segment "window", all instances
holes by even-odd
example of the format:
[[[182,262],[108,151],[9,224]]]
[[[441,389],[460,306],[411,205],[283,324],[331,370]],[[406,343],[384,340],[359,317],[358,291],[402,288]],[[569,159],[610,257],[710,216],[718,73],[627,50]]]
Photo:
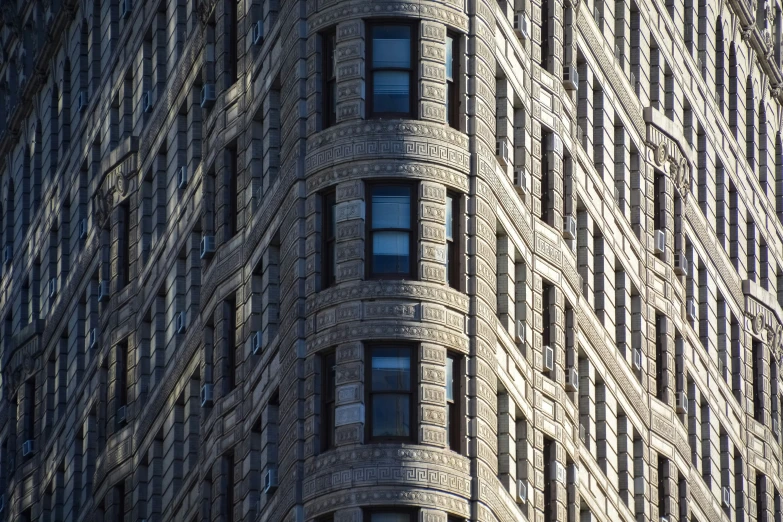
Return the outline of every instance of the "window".
[[[322,289],[326,288],[335,284],[336,266],[336,251],[335,247],[336,237],[336,227],[335,216],[336,196],[334,190],[326,193],[322,196],[323,210],[323,219],[322,224],[323,228],[322,237],[323,242],[322,253],[322,274],[321,283]]]
[[[459,290],[459,245],[456,239],[460,237],[458,215],[459,217],[459,197],[455,194],[448,193],[446,200],[446,240],[447,244],[446,261],[446,273],[448,285],[453,288]]]
[[[413,348],[409,346],[389,345],[370,346],[367,361],[369,367],[366,372],[369,382],[366,386],[368,396],[366,401],[369,406],[368,436],[370,440],[390,440],[413,439],[415,432],[413,428],[414,401],[412,368]]]
[[[335,377],[336,373],[335,368],[336,362],[335,353],[331,352],[322,356],[321,363],[321,399],[322,403],[320,424],[321,452],[335,447],[334,431],[335,427]]]
[[[459,130],[459,98],[458,85],[455,78],[460,77],[459,66],[459,53],[458,49],[459,41],[458,36],[454,34],[448,34],[446,38],[446,78],[447,86],[446,109],[446,116],[448,125]]]
[[[461,355],[453,353],[448,353],[446,363],[446,391],[447,413],[447,442],[449,449],[457,452],[461,452],[461,425],[460,421],[461,417],[460,413],[461,409]]]
[[[387,25],[370,26],[370,37],[371,43],[368,54],[368,61],[370,68],[368,91],[371,92],[369,113],[371,117],[414,117],[414,90],[415,71],[412,65],[415,61],[414,56],[414,26],[401,24]]]
[[[412,203],[413,185],[374,185],[370,187],[371,202],[369,223],[370,227],[368,244],[371,251],[369,257],[370,265],[369,276],[383,278],[411,277],[413,271],[413,243],[415,239],[412,226],[416,221],[414,213],[416,208]]]
[[[336,51],[336,31],[333,29],[322,35],[323,50],[322,52],[323,62],[322,66],[323,82],[323,92],[322,129],[325,129],[337,123],[336,119],[336,69],[335,65]]]
[[[415,511],[411,509],[395,509],[394,511],[383,509],[368,509],[364,511],[364,522],[414,522],[418,518]]]

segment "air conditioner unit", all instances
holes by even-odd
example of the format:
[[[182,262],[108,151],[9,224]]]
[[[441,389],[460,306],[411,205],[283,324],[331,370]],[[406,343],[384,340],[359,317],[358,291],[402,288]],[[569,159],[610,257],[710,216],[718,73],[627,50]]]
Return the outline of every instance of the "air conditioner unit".
[[[515,13],[514,22],[514,29],[517,35],[524,40],[529,40],[528,21],[525,12]]]
[[[184,311],[180,311],[176,316],[175,323],[176,333],[179,334],[186,332],[186,316]]]
[[[500,139],[496,141],[496,157],[501,164],[505,166],[510,165],[509,155],[508,144],[505,139]]]
[[[124,19],[130,16],[132,9],[132,0],[121,0],[121,17]]]
[[[579,466],[575,463],[571,463],[568,468],[568,484],[572,484],[578,487],[579,483],[579,475],[580,471]]]
[[[661,254],[665,252],[665,232],[662,230],[654,230],[654,248],[655,254]]]
[[[727,487],[723,487],[722,490],[722,505],[725,507],[730,508],[731,506],[731,492],[729,488]]]
[[[110,297],[110,286],[109,281],[100,281],[99,286],[98,301],[103,302],[108,301]]]
[[[277,489],[278,485],[278,479],[277,468],[272,466],[267,471],[264,477],[264,493],[272,493]]]
[[[565,387],[566,391],[573,392],[579,390],[579,375],[577,370],[573,367],[566,370],[566,378]]]
[[[123,405],[124,406],[121,406],[117,409],[116,418],[118,424],[124,424],[127,420],[127,407]]]
[[[201,105],[200,103],[202,109],[212,107],[215,101],[215,84],[211,83],[207,83],[202,87],[201,96]]]
[[[22,453],[23,457],[32,456],[35,452],[35,447],[34,440],[30,439],[32,440],[27,440],[23,442],[22,449]]]
[[[517,502],[521,504],[526,504],[527,500],[528,488],[526,482],[520,479],[521,480],[517,480]]]
[[[551,464],[551,480],[555,480],[565,485],[567,481],[567,475],[565,467],[560,463],[554,460]]]
[[[252,40],[254,45],[258,45],[262,43],[264,35],[263,26],[263,21],[259,20],[253,24],[252,33]]]
[[[152,91],[149,90],[143,94],[142,99],[142,109],[144,113],[148,113],[152,111],[153,105]]]
[[[550,372],[554,370],[554,352],[552,347],[548,346],[544,346],[543,351],[543,372]]]
[[[93,328],[89,331],[89,349],[93,349],[97,347],[98,337],[97,329]]]
[[[4,253],[4,262],[6,265],[11,263],[11,262],[13,258],[13,248],[12,244],[8,244],[5,246]]]
[[[688,414],[688,399],[687,395],[684,391],[676,392],[676,409],[677,413],[684,414]]]
[[[578,71],[576,65],[572,64],[563,67],[563,84],[566,89],[573,90],[578,90],[579,78]]]
[[[253,333],[251,342],[252,348],[252,353],[255,354],[259,353],[263,347],[263,340],[261,330]]]
[[[556,133],[551,133],[547,135],[545,144],[546,152],[553,152],[561,156],[563,155],[563,144],[562,140]]]
[[[642,354],[642,350],[639,346],[633,349],[633,366],[634,370],[638,371],[642,371],[642,362],[643,358]]]
[[[78,94],[78,100],[77,111],[80,112],[84,111],[88,105],[88,93],[85,91],[80,91]]]
[[[573,216],[569,215],[565,215],[563,223],[563,229],[562,233],[564,238],[571,240],[575,239],[577,235],[577,225],[576,221]]]
[[[674,272],[679,275],[688,275],[688,260],[684,253],[674,253]]]
[[[78,238],[81,239],[85,239],[87,235],[87,223],[86,219],[81,219],[78,224]]]
[[[688,320],[695,321],[697,317],[697,309],[695,300],[692,296],[686,300],[686,313]]]
[[[177,175],[177,185],[179,189],[183,189],[187,186],[188,180],[187,171],[187,167],[183,165],[179,169]]]
[[[516,325],[516,342],[520,343],[524,343],[525,339],[525,323],[521,320],[517,320]]]
[[[527,178],[526,173],[524,168],[519,168],[514,170],[513,179],[513,183],[515,188],[518,193],[522,195],[526,195],[528,190],[527,187]]]
[[[201,406],[204,407],[212,404],[213,400],[213,384],[206,384],[202,386],[200,394],[201,402]]]
[[[203,259],[210,257],[214,254],[215,250],[215,236],[203,236],[201,242],[200,254],[200,258]]]

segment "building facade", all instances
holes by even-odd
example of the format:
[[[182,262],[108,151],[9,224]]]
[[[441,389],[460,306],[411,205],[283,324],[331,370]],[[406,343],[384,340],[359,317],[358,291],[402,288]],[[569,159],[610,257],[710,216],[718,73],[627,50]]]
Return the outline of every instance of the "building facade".
[[[781,346],[783,342],[783,88],[780,3],[770,0],[1,0],[0,5],[0,331],[2,390],[0,413],[0,521],[513,522],[780,522],[783,517]]]

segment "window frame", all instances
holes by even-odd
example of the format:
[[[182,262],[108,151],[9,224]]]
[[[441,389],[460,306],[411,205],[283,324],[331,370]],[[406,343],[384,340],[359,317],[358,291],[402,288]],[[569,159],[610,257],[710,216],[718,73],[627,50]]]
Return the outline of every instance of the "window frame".
[[[447,35],[446,46],[451,38],[452,65],[451,63],[452,71],[451,80],[446,74],[446,101],[447,105],[446,118],[446,123],[452,128],[459,130],[459,83],[456,79],[460,77],[460,50],[461,34],[451,31],[447,31]]]
[[[418,347],[418,343],[386,341],[368,343],[364,345],[365,365],[365,371],[364,394],[366,415],[365,420],[365,441],[370,443],[385,442],[403,442],[418,443],[418,413],[417,409],[418,401]],[[397,391],[373,392],[372,387],[372,367],[373,351],[379,348],[405,348],[409,350],[410,362],[410,388],[408,392]],[[372,397],[377,394],[400,395],[408,394],[409,398],[409,410],[410,432],[407,436],[373,436]]]
[[[447,436],[446,438],[447,448],[457,453],[462,454],[463,429],[460,420],[462,418],[463,404],[463,398],[462,381],[464,354],[454,351],[447,351],[447,366],[452,360],[452,382],[453,398],[450,402],[446,393],[447,421]],[[446,373],[448,379],[448,366]]]
[[[322,88],[321,119],[321,130],[331,127],[337,123],[336,100],[336,81],[337,81],[335,64],[337,39],[336,38],[336,26],[323,31],[320,35],[322,44],[321,53],[321,84]],[[330,69],[332,74],[329,75]]]
[[[366,102],[368,119],[418,119],[418,108],[418,54],[419,36],[417,23],[410,21],[395,19],[381,19],[366,23],[366,32],[367,36],[365,49],[366,59],[366,83],[368,96]],[[405,26],[410,28],[410,36],[411,64],[409,68],[384,68],[374,69],[373,64],[373,33],[376,28],[384,26]],[[406,71],[410,74],[409,85],[409,111],[404,113],[375,112],[373,100],[374,88],[374,73],[378,71]]]
[[[447,283],[449,287],[458,291],[461,291],[460,278],[460,266],[459,262],[461,254],[461,243],[459,239],[461,236],[461,230],[460,226],[461,220],[461,202],[462,194],[455,192],[447,191],[447,196],[446,205],[450,204],[448,198],[451,198],[451,224],[452,230],[451,239],[450,241],[447,233],[446,238],[446,273]]]
[[[330,189],[321,193],[322,214],[321,227],[321,289],[323,290],[336,284],[336,231],[334,236],[330,235],[332,221],[336,221],[334,214],[330,215],[329,210],[330,200],[335,208],[336,206],[336,189]],[[334,263],[334,270],[330,261],[332,256],[335,256]]]
[[[336,381],[334,376],[331,381],[326,378],[330,359],[333,365],[336,365],[336,350],[330,350],[320,354],[320,374],[321,381],[320,392],[321,414],[319,426],[320,448],[321,453],[336,448],[335,431],[336,393]],[[331,413],[328,417],[326,412]]]
[[[418,260],[418,253],[417,249],[419,228],[418,223],[418,208],[419,200],[418,193],[419,181],[394,181],[375,181],[366,184],[366,241],[366,269],[365,279],[400,279],[419,280],[416,268]],[[410,206],[411,211],[409,233],[409,267],[407,273],[390,273],[378,274],[374,273],[373,252],[373,191],[379,186],[405,186],[409,188],[411,197]],[[375,232],[390,231],[402,231],[407,229],[391,229],[384,228],[375,230]]]
[[[406,506],[370,506],[362,508],[362,522],[372,522],[372,515],[376,513],[405,514],[410,516],[410,522],[416,522],[417,518],[416,516],[419,512],[421,508]]]

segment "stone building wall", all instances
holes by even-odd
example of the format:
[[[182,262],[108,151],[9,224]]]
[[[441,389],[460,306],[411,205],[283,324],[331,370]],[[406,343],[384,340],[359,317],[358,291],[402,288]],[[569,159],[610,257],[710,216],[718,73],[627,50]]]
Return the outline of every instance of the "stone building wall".
[[[783,184],[781,5],[773,1],[532,0],[404,1],[185,0],[9,1],[0,6],[0,331],[2,391],[0,410],[0,520],[87,521],[122,520],[313,522],[595,521],[765,521],[783,518],[783,391],[780,387],[783,333]],[[410,35],[410,108],[401,114],[377,114],[373,55],[385,50],[373,31],[385,23],[405,27]],[[390,276],[376,276],[373,198],[380,186],[408,190],[410,266]],[[388,348],[410,367],[395,383],[404,387],[405,436],[381,437],[373,429],[392,414],[375,407]]]

